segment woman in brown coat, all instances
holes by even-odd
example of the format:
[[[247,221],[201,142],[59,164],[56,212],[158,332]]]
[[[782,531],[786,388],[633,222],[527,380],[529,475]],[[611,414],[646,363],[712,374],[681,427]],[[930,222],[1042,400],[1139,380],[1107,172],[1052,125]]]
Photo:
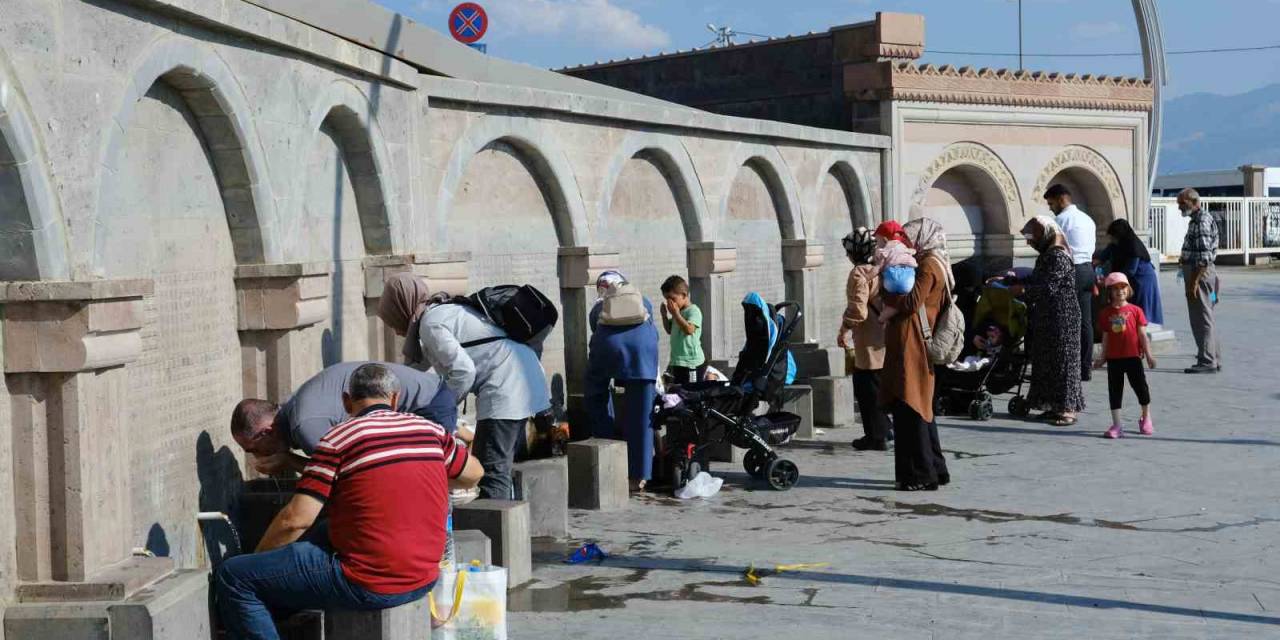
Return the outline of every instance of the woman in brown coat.
[[[846,290],[847,303],[836,342],[840,347],[853,350],[854,366],[852,377],[854,393],[864,432],[863,437],[853,440],[853,449],[886,451],[889,432],[888,417],[878,403],[879,379],[884,357],[884,326],[875,318],[879,311],[879,277],[872,262],[877,244],[870,229],[860,227],[843,239],[842,243],[853,266],[849,274]],[[848,339],[851,333],[852,345]]]
[[[881,294],[885,306],[896,310],[885,327],[885,361],[881,375],[880,404],[892,413],[895,433],[895,475],[898,489],[906,491],[933,490],[951,481],[940,444],[933,412],[934,370],[928,358],[918,309],[923,305],[929,326],[934,326],[945,297],[945,289],[954,284],[942,226],[930,218],[920,218],[904,225],[905,232],[915,250],[918,266],[913,291],[904,295]]]

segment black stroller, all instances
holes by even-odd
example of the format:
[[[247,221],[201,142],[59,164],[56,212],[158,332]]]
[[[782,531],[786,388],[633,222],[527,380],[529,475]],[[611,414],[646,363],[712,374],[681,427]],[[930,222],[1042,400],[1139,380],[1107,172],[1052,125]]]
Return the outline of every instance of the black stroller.
[[[657,400],[653,424],[655,429],[666,427],[666,436],[658,458],[670,477],[673,493],[701,471],[709,470],[708,450],[718,442],[747,449],[743,467],[752,477],[765,479],[774,490],[787,490],[799,480],[798,467],[790,460],[779,457],[772,446],[787,443],[799,427],[800,416],[779,410],[788,400],[784,386],[795,378],[795,366],[787,342],[802,316],[799,303],[789,302],[769,305],[754,291],[743,300],[746,344],[740,352],[738,364],[730,381],[711,381],[668,388],[668,394],[678,394],[680,402],[667,408],[662,397]],[[770,408],[762,415],[754,415],[761,401]]]
[[[1006,332],[1005,344],[981,367],[973,370],[959,370],[949,365],[935,366],[936,382],[934,400],[934,413],[938,415],[966,414],[974,421],[987,421],[994,413],[994,395],[1015,392],[1008,404],[1009,413],[1017,417],[1025,417],[1030,410],[1022,394],[1022,385],[1027,379],[1028,358],[1026,351],[1026,308],[1005,286],[989,285],[982,292],[982,303],[987,311],[985,315]]]

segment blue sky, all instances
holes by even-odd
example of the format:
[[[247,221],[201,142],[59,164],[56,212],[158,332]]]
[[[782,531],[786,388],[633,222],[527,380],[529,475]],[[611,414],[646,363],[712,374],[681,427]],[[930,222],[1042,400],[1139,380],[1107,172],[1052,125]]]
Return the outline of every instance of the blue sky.
[[[713,38],[705,24],[729,25],[739,31],[775,36],[825,30],[831,26],[870,19],[877,10],[919,13],[926,17],[926,49],[946,51],[1017,52],[1017,2],[1012,0],[705,0],[696,3],[674,0],[481,0],[492,21],[484,41],[492,55],[549,68],[704,46]],[[1137,29],[1129,0],[1023,0],[1024,50],[1028,53],[1102,53],[1138,51]],[[1169,50],[1256,46],[1280,44],[1280,0],[1158,0],[1166,46]],[[1280,49],[1251,53],[1169,56],[1169,97],[1203,91],[1226,94],[1240,93],[1280,80]],[[1115,58],[1026,58],[1026,68],[1101,74],[1142,75],[1140,56]],[[377,0],[383,4],[429,26],[446,32],[447,13],[458,0]],[[933,63],[1017,68],[1017,57],[981,57],[931,53],[924,59]]]

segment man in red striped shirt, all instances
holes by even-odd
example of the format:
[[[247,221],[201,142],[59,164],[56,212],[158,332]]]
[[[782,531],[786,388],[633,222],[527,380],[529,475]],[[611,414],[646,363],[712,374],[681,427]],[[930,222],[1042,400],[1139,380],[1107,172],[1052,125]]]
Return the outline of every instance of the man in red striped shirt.
[[[475,486],[484,473],[478,461],[440,426],[419,417],[394,411],[400,390],[397,378],[384,365],[367,364],[354,371],[342,402],[352,419],[333,428],[321,439],[298,484],[297,494],[272,522],[255,553],[229,559],[215,573],[215,585],[222,622],[231,640],[278,640],[270,611],[310,608],[385,609],[423,598],[436,580],[444,543],[450,485],[467,488]],[[327,504],[329,521],[328,541],[297,541]]]

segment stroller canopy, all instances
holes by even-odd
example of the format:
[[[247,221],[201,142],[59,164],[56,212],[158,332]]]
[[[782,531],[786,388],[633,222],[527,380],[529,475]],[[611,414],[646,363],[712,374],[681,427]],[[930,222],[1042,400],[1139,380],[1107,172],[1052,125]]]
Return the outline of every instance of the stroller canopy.
[[[774,309],[757,292],[750,292],[743,298],[744,320],[746,343],[740,352],[738,365],[735,371],[734,382],[748,387],[759,378],[781,378],[782,384],[791,384],[796,379],[796,369],[794,359],[788,349],[784,358],[772,359],[776,349],[785,349],[785,343],[779,344],[779,324],[782,320]]]

